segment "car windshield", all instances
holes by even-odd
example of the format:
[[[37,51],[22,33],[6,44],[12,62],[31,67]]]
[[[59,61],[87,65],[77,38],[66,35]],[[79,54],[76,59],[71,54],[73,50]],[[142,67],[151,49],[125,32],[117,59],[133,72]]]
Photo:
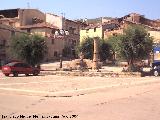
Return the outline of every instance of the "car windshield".
[[[160,66],[160,62],[154,62],[153,64],[152,62],[152,67],[156,66]]]
[[[14,66],[16,64],[13,62],[11,63],[9,63],[4,66]]]

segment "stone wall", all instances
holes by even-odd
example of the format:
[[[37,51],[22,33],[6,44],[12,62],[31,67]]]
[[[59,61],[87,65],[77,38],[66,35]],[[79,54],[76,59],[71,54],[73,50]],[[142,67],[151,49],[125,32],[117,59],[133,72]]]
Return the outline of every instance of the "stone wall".
[[[28,25],[32,25],[33,23],[33,18],[37,18],[43,21],[44,23],[45,19],[45,14],[40,11],[36,9],[20,9],[19,12],[20,25],[23,26]]]
[[[0,24],[0,34],[1,32],[0,37],[0,61],[7,61],[13,59],[14,59],[11,53],[10,54],[10,49],[11,37],[15,35],[19,35],[22,31],[17,30],[11,27],[6,25]]]

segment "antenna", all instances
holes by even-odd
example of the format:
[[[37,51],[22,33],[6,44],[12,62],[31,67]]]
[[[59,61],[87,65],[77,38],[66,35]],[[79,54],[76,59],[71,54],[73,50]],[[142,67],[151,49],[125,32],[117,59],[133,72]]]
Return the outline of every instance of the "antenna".
[[[66,14],[62,12],[61,15],[61,16],[65,18],[65,16]]]
[[[61,14],[62,18],[63,16],[63,11]]]
[[[29,10],[30,6],[30,3],[28,1],[27,3],[27,7]]]

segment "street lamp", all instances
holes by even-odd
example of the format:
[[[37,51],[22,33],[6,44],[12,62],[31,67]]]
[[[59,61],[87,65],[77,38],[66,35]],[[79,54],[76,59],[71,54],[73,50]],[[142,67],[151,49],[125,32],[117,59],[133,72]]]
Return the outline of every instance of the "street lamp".
[[[62,68],[62,55],[60,53],[60,64],[59,68]]]
[[[64,49],[64,44],[65,36],[70,34],[69,33],[69,32],[62,29],[58,32],[59,31],[55,31],[55,38],[58,38],[59,36],[63,38],[63,47]],[[62,50],[59,56],[60,60],[60,64],[59,68],[62,68],[62,64],[63,60],[61,59],[63,59],[62,52]]]

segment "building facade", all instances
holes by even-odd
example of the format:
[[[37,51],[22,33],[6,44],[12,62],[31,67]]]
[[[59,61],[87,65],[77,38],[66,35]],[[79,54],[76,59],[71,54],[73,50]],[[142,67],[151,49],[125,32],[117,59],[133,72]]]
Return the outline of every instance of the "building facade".
[[[72,57],[70,58],[75,57],[75,48],[78,43],[79,43],[80,39],[80,29],[84,28],[87,25],[84,23],[79,21],[75,21],[67,19],[63,16],[59,16],[54,14],[47,13],[46,16],[46,23],[48,23],[58,28],[59,29],[55,31],[55,38],[54,38],[56,42],[56,39],[60,42],[61,39],[62,47],[60,52],[59,50],[59,54],[63,54],[63,51],[68,51],[68,55],[63,55],[65,56]]]
[[[0,23],[3,24],[9,25],[13,27],[17,28],[21,26],[27,25],[31,25],[37,23],[46,21],[45,20],[45,14],[40,11],[36,9],[9,9],[5,10],[0,10]]]
[[[80,29],[85,25],[81,23],[83,22],[73,21],[65,18],[65,17],[52,14],[49,13],[45,14],[40,11],[36,9],[8,9],[6,10],[0,10],[0,24],[6,25],[14,28],[13,32],[14,31],[22,30],[24,32],[28,34],[38,34],[43,36],[44,37],[47,44],[48,49],[48,53],[46,56],[46,60],[57,59],[61,53],[62,55],[65,50],[65,48],[69,48],[71,56],[75,54],[75,48],[76,44],[78,44],[80,37],[79,33]],[[10,36],[9,39],[5,34],[5,36],[8,42],[10,40]],[[9,30],[7,34],[10,34]]]
[[[2,24],[0,24],[0,65],[2,65],[7,61],[12,60],[10,59],[14,59],[14,55],[13,57],[12,53],[10,53],[10,43],[13,36],[18,35],[21,33],[23,33],[23,31],[19,30],[16,29],[10,26]]]

